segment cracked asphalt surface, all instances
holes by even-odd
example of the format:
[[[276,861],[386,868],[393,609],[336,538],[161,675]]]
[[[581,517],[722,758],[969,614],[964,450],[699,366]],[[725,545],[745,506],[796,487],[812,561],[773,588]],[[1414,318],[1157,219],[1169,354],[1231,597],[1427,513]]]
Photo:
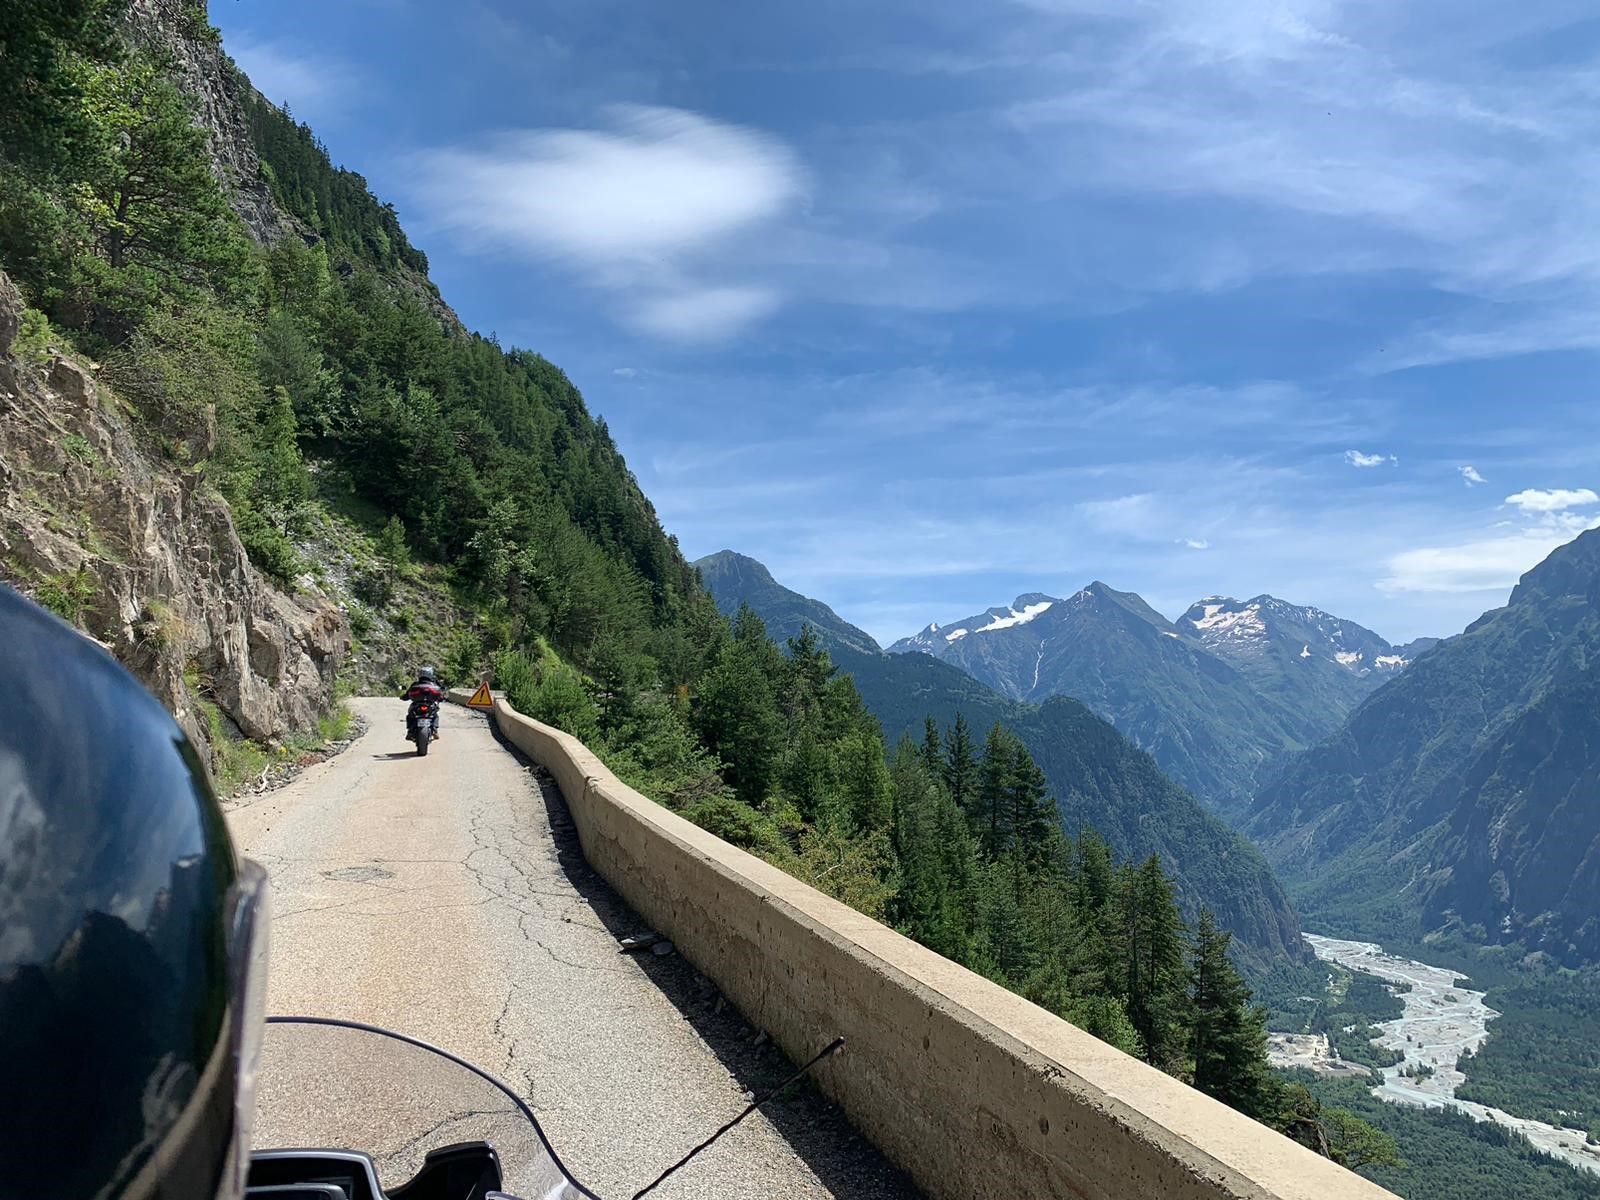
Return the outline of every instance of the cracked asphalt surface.
[[[359,698],[350,703],[368,729],[344,754],[310,768],[284,788],[229,805],[228,821],[242,852],[266,866],[272,883],[272,950],[268,1012],[350,1018],[405,1032],[457,1053],[504,1079],[530,1103],[567,1168],[604,1199],[627,1198],[793,1069],[679,956],[620,955],[617,938],[646,928],[584,863],[555,783],[503,744],[480,715],[446,705],[442,739],[421,759],[405,741],[403,701]],[[651,1196],[735,1200],[779,1197],[916,1198],[917,1191],[844,1121],[836,1108],[805,1084],[753,1115]],[[438,1087],[435,1062],[415,1054],[396,1088],[419,1094]]]

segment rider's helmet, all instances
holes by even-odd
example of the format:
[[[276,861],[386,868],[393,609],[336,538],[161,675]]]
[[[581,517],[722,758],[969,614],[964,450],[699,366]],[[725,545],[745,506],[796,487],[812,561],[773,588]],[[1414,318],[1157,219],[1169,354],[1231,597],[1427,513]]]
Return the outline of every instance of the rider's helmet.
[[[265,992],[265,884],[261,869],[236,857],[201,760],[172,718],[108,653],[0,584],[0,678],[6,679],[9,717],[0,728],[0,1196],[92,1197],[119,1200],[237,1197],[243,1188],[255,1067]]]
[[[430,665],[423,665],[419,671],[419,678],[431,682],[437,682],[437,673],[435,668]]]

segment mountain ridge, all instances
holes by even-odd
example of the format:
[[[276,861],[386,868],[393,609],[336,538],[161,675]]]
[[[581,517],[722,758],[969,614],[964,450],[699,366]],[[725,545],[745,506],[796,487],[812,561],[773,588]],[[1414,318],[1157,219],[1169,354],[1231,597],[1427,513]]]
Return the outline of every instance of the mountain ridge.
[[[1284,757],[1327,736],[1356,704],[1409,662],[1376,633],[1316,609],[1262,595],[1244,603],[1221,595],[1204,598],[1172,622],[1137,595],[1096,580],[1064,599],[1037,592],[942,627],[935,623],[887,647],[892,654],[917,650],[953,664],[1012,699],[1038,703],[1056,694],[1077,697],[1151,754],[1166,773],[1222,813],[1235,817],[1246,809],[1257,785]]]

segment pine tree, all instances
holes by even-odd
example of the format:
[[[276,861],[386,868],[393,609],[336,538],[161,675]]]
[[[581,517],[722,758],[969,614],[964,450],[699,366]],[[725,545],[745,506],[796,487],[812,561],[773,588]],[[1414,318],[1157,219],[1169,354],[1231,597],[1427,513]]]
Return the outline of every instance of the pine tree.
[[[970,842],[963,819],[956,813],[939,777],[928,770],[918,749],[907,736],[900,743],[891,769],[894,813],[894,846],[900,865],[900,886],[893,909],[897,927],[920,943],[956,961],[965,962],[970,954]]]
[[[207,285],[221,295],[242,295],[255,273],[249,247],[212,173],[203,133],[194,124],[194,105],[152,62],[138,60],[94,72],[86,88],[86,103],[101,130],[98,143],[85,168],[85,184],[77,197],[101,257],[114,273],[99,280],[101,291],[114,287],[126,302],[147,309],[154,289],[182,282]],[[120,277],[131,270],[141,272],[137,277]]]
[[[1167,1070],[1177,1069],[1186,1050],[1183,1017],[1187,1001],[1183,925],[1173,897],[1172,887],[1161,868],[1158,856],[1153,855],[1139,866],[1125,865],[1118,872],[1119,922],[1126,975],[1124,1000],[1128,1015],[1143,1045],[1146,1061]]]
[[[404,523],[396,516],[391,516],[375,540],[374,549],[379,556],[395,567],[402,569],[410,564],[410,550],[407,541]]]
[[[1017,894],[1016,879],[1022,868],[1008,855],[990,863],[983,880],[983,939],[982,968],[996,980],[1013,989],[1020,989],[1037,967],[1038,954],[1029,929],[1024,900]]]
[[[976,783],[977,766],[970,731],[963,714],[958,712],[947,738],[944,768],[944,779],[952,800],[961,812],[968,813]]]
[[[1069,881],[1069,897],[1077,932],[1074,973],[1084,994],[1093,995],[1120,991],[1124,986],[1123,950],[1115,903],[1117,889],[1116,874],[1110,847],[1095,829],[1089,828],[1082,831],[1072,847],[1072,869]]]
[[[1014,757],[1011,735],[997,722],[987,736],[982,757],[978,767],[976,785],[968,812],[982,852],[990,860],[997,858],[1008,846],[1006,821],[1007,793],[1011,780]]]
[[[943,751],[941,738],[937,723],[932,716],[926,716],[925,721],[922,754],[924,763],[928,770],[936,774],[941,770],[943,759]]]
[[[1265,1010],[1250,1003],[1251,993],[1227,956],[1232,935],[1217,928],[1212,912],[1203,908],[1196,926],[1189,973],[1189,1002],[1192,1012],[1188,1051],[1194,1065],[1194,1087],[1255,1118],[1267,1115],[1273,1097],[1268,1076],[1266,1018]]]
[[[826,687],[836,674],[837,670],[813,627],[806,623],[799,634],[787,642],[790,682],[787,692],[785,709],[791,719],[801,718],[816,711],[824,703]]]
[[[285,389],[277,388],[267,395],[261,407],[255,439],[253,500],[281,529],[286,530],[296,507],[311,498],[311,482],[305,468],[297,442],[297,429],[292,403]]]
[[[65,175],[72,171],[96,133],[83,93],[88,63],[113,63],[119,58],[116,32],[127,0],[10,0],[0,8],[0,55],[6,65],[0,72],[0,143],[7,155],[32,171]]]
[[[767,640],[760,620],[746,607],[735,622],[734,635],[719,653],[716,664],[701,683],[701,703],[696,713],[698,727],[708,747],[726,763],[728,780],[740,800],[757,807],[766,800],[776,779],[783,739],[782,717],[778,708],[776,678],[784,669],[781,653]]]
[[[1004,806],[1005,837],[1008,845],[1013,847],[1031,871],[1041,865],[1052,846],[1051,836],[1059,833],[1059,817],[1054,801],[1050,798],[1046,778],[1020,740],[1011,740],[1011,767],[1005,787]]]
[[[886,829],[891,822],[891,791],[889,775],[885,766],[882,739],[866,730],[857,730],[842,739],[835,750],[839,757],[840,791],[851,827],[859,831],[868,832]]]

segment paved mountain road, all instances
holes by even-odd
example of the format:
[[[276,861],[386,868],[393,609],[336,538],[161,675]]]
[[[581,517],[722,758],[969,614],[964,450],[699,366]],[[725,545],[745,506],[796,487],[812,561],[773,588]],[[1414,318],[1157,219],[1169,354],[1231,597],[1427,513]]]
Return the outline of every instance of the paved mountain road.
[[[756,1047],[754,1033],[679,956],[620,956],[616,937],[643,927],[616,895],[584,864],[555,784],[502,745],[479,715],[447,706],[442,740],[420,759],[403,738],[404,703],[386,698],[352,701],[369,730],[341,755],[308,770],[284,788],[229,805],[228,820],[242,851],[264,864],[272,879],[272,954],[269,1012],[351,1018],[392,1028],[438,1044],[500,1075],[528,1099],[569,1169],[606,1200],[627,1197],[745,1106],[747,1095],[781,1080],[791,1068],[770,1046]],[[916,1192],[813,1091],[793,1088],[790,1096],[752,1117],[652,1194],[670,1198],[913,1197]]]

